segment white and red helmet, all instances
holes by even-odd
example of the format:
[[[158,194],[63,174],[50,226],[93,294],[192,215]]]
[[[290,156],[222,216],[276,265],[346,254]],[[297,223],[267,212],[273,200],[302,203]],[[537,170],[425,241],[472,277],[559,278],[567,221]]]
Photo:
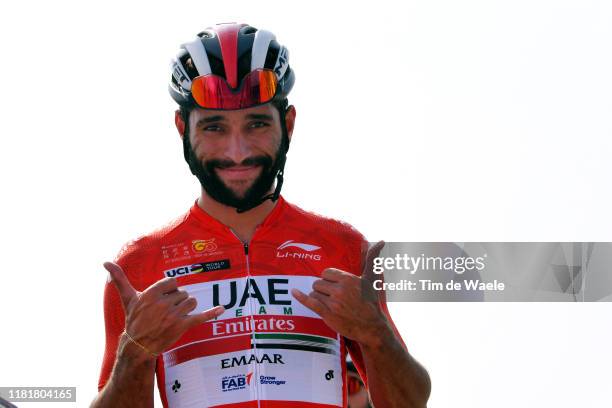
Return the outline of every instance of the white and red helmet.
[[[289,51],[277,42],[274,34],[265,30],[259,30],[246,24],[224,23],[208,28],[197,35],[196,39],[181,46],[181,50],[171,64],[172,75],[169,91],[174,100],[181,106],[198,106],[211,109],[241,109],[275,100],[281,100],[286,98],[294,84],[295,76],[289,65]]]

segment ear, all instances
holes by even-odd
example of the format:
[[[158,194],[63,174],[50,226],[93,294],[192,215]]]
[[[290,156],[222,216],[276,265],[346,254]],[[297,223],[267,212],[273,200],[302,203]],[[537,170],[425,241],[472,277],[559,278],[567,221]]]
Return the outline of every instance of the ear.
[[[176,110],[175,113],[175,125],[179,134],[181,138],[182,139],[185,132],[185,123],[180,112],[180,110]]]
[[[291,140],[292,135],[294,128],[295,123],[296,111],[295,107],[291,104],[290,107],[289,105],[285,114],[285,121],[289,140]]]

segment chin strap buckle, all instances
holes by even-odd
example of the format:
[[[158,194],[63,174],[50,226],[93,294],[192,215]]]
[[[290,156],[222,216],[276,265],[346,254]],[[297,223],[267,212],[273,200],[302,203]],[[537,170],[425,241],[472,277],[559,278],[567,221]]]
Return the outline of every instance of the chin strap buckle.
[[[264,202],[269,199],[274,202],[278,200],[283,182],[284,178],[283,177],[283,170],[279,170],[277,177],[277,184],[274,192],[255,201],[243,207],[236,208],[237,213],[243,213],[252,209],[258,206]]]

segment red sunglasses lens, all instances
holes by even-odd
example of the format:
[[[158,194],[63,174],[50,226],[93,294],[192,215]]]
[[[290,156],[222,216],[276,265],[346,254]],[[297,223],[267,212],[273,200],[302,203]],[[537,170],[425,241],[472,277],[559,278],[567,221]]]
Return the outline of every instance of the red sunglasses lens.
[[[251,72],[244,78],[238,91],[231,90],[224,78],[214,75],[207,75],[195,78],[192,83],[192,95],[196,103],[201,107],[207,109],[240,109],[249,107],[268,102],[274,97],[277,89],[277,81],[275,73],[269,70],[257,70]]]

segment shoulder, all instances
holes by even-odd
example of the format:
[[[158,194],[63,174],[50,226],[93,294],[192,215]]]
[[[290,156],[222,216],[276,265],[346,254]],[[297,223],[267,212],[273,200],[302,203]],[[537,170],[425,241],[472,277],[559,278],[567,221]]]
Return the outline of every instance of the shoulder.
[[[116,257],[115,262],[121,266],[132,283],[139,286],[148,283],[146,272],[151,270],[152,266],[161,258],[163,243],[171,240],[173,235],[176,234],[187,221],[189,217],[189,212],[188,212],[153,230],[127,242],[122,246]]]
[[[350,271],[359,274],[361,270],[361,261],[366,250],[367,252],[368,243],[363,234],[350,224],[344,221],[321,215],[311,211],[307,211],[293,204],[287,203],[287,211],[288,217],[287,221],[291,228],[299,229],[311,239],[327,249],[328,253],[334,253],[342,258],[342,264]]]
[[[293,222],[303,225],[321,234],[325,234],[337,237],[339,239],[362,242],[365,241],[365,236],[353,226],[347,222],[337,219],[325,216],[312,211],[307,211],[296,205],[285,201],[287,207],[287,211]]]
[[[167,241],[180,227],[186,223],[189,213],[186,213],[159,227],[151,231],[125,243],[119,252],[117,259],[122,259],[126,261],[160,248],[164,241]]]

